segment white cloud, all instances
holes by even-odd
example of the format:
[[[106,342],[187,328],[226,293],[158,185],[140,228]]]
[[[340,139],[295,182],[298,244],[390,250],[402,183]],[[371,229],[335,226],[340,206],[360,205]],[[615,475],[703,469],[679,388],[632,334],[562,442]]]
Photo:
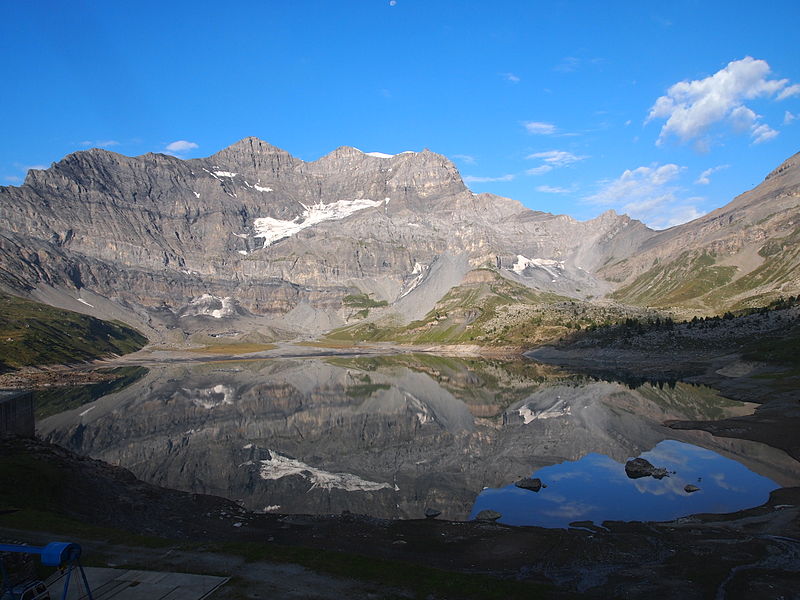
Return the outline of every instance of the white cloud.
[[[794,84],[787,87],[782,90],[777,96],[777,100],[783,100],[792,96],[800,95],[800,84]]]
[[[40,165],[33,165],[25,166],[24,165],[23,170],[27,171],[30,170],[47,170],[49,167],[46,165],[42,165],[38,164]]]
[[[754,144],[759,144],[774,138],[780,133],[765,124],[761,124],[754,127],[751,133]]]
[[[520,82],[521,81],[520,77],[519,77],[513,73],[508,72],[510,73],[503,73],[501,74],[502,76],[505,80],[515,84]]]
[[[4,180],[9,182],[12,183],[18,183],[22,181],[21,177],[13,175],[7,175],[9,176],[4,176]]]
[[[491,177],[469,176],[464,177],[463,180],[466,183],[475,183],[498,182],[505,182],[513,180],[515,176],[512,174],[507,174],[502,176],[496,177]]]
[[[539,135],[551,135],[555,134],[557,130],[556,126],[550,123],[542,122],[535,122],[532,121],[528,122],[524,122],[523,125],[530,134]]]
[[[552,170],[553,170],[553,166],[546,164],[540,166],[529,169],[525,171],[526,174],[535,176],[542,175]]]
[[[587,156],[579,156],[567,151],[555,150],[540,152],[529,155],[525,158],[530,159],[541,159],[543,162],[555,167],[567,166],[588,158]]]
[[[695,180],[695,184],[704,185],[710,184],[710,177],[713,173],[729,168],[730,165],[724,164],[704,170],[699,177]]]
[[[675,181],[686,168],[673,164],[642,166],[632,170],[626,170],[618,179],[601,181],[598,192],[583,199],[586,203],[607,208],[612,208],[644,222],[651,227],[658,229],[669,227],[692,220],[704,214],[696,205],[704,199],[699,197],[687,198],[679,198],[680,189]]]
[[[114,140],[94,140],[96,141],[89,140],[85,140],[80,143],[81,145],[86,147],[107,148],[117,146],[121,143]]]
[[[543,193],[559,194],[563,194],[570,193],[572,190],[565,188],[546,185],[543,185],[536,187],[536,190]]]
[[[785,111],[783,123],[785,125],[787,125],[800,118],[800,115],[791,113],[792,112],[786,111]]]
[[[588,156],[579,156],[567,151],[557,150],[552,150],[530,154],[525,159],[537,159],[542,161],[542,165],[525,170],[526,175],[538,176],[549,172],[556,168],[569,166],[580,161],[585,160]]]
[[[165,149],[170,152],[178,153],[182,153],[200,147],[196,143],[185,140],[177,140],[167,145]]]
[[[470,155],[460,154],[456,154],[452,157],[470,165],[476,164],[476,158]]]
[[[713,126],[722,123],[727,123],[739,131],[749,131],[754,143],[760,143],[775,137],[779,132],[760,122],[761,117],[745,105],[745,101],[761,97],[771,97],[776,95],[779,100],[800,93],[800,85],[788,86],[788,79],[768,79],[770,68],[766,61],[758,60],[748,56],[743,59],[731,62],[717,73],[700,80],[678,82],[669,88],[666,95],[659,97],[651,108],[645,123],[658,119],[666,119],[656,144],[661,144],[672,135],[684,142],[696,140],[699,149],[709,147],[708,132]]]

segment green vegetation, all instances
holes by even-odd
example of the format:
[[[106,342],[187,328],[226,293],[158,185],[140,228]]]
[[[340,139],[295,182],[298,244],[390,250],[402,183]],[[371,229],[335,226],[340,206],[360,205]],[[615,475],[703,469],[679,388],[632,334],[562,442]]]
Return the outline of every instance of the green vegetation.
[[[387,300],[382,300],[378,301],[371,298],[371,294],[360,293],[362,294],[352,294],[348,295],[343,298],[343,306],[355,309],[358,309],[349,316],[349,319],[363,319],[367,318],[371,309],[384,307],[388,305]]]
[[[641,306],[665,307],[682,306],[702,306],[701,297],[729,283],[735,275],[737,268],[733,266],[715,266],[716,257],[706,252],[688,252],[683,253],[676,259],[666,264],[656,264],[650,269],[638,277],[630,284],[615,291],[611,297],[617,300]]]
[[[138,380],[148,372],[147,368],[135,366],[98,370],[101,373],[108,373],[114,375],[113,379],[94,384],[77,386],[50,388],[34,392],[35,413],[36,419],[40,420],[52,415],[84,405],[106,395],[119,391]]]
[[[765,362],[792,367],[794,371],[800,370],[800,325],[797,321],[793,323],[787,320],[785,329],[779,333],[760,337],[745,344],[743,351],[743,358],[750,360]],[[787,300],[780,299],[772,303],[774,310],[780,310],[784,307],[800,305],[800,297],[792,297]]]
[[[800,225],[784,238],[769,239],[757,253],[766,260],[750,272],[737,277],[737,267],[716,265],[716,255],[707,251],[684,252],[676,259],[666,264],[654,263],[653,267],[638,277],[631,283],[617,290],[611,297],[619,301],[641,306],[663,307],[682,307],[716,311],[735,310],[762,306],[778,297],[781,285],[794,279],[800,261]]]
[[[365,309],[375,308],[387,306],[388,302],[384,300],[378,301],[374,300],[370,295],[362,293],[363,294],[353,294],[345,296],[342,301],[344,306]]]
[[[89,316],[53,307],[14,296],[0,294],[0,372],[29,365],[64,364],[86,361],[112,354],[124,354],[138,350],[147,343],[147,339],[140,333],[122,323],[105,321]]]
[[[480,344],[489,345],[528,345],[533,337],[538,337],[542,332],[543,327],[552,329],[545,332],[545,338],[558,337],[567,327],[557,319],[548,324],[533,316],[531,309],[570,299],[550,293],[541,293],[504,278],[491,269],[478,269],[471,272],[464,283],[451,289],[423,319],[401,326],[389,324],[369,323],[348,326],[330,333],[327,339],[339,341],[390,341],[406,343]],[[509,314],[509,309],[528,308],[524,318],[517,314]]]
[[[773,291],[758,294],[757,290],[762,287],[772,290],[777,290],[783,282],[791,281],[795,277],[800,259],[800,225],[790,235],[783,238],[769,240],[759,251],[760,255],[766,259],[761,265],[749,273],[709,294],[708,302],[715,306],[722,306],[733,309],[740,309],[764,304],[769,301],[777,299],[779,292]]]

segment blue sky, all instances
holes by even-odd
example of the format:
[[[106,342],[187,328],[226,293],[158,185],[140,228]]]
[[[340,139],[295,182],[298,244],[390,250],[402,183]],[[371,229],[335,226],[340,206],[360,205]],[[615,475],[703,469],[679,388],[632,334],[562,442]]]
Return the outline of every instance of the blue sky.
[[[0,154],[0,185],[20,185],[27,168],[46,166],[77,150],[97,145],[127,155],[169,151],[186,158],[205,156],[251,134],[311,161],[343,145],[389,153],[428,148],[452,158],[472,190],[513,197],[531,208],[588,219],[612,207],[660,228],[707,213],[760,182],[767,173],[800,149],[800,2],[776,0],[761,4],[735,1],[611,2],[458,1],[410,0],[211,2],[51,2],[0,2],[3,30],[0,47],[4,68]]]

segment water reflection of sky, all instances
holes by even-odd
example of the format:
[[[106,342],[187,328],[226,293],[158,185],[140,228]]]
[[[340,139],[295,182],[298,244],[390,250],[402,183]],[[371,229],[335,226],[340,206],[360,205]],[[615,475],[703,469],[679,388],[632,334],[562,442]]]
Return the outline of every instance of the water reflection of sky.
[[[483,509],[492,509],[504,515],[499,522],[514,525],[535,525],[549,527],[566,527],[570,522],[588,520],[599,524],[606,520],[638,521],[645,520],[667,520],[695,513],[725,513],[755,506],[767,500],[769,492],[779,487],[776,483],[751,471],[741,464],[709,450],[673,440],[666,440],[641,456],[657,467],[666,467],[671,475],[658,481],[651,477],[628,479],[623,465],[604,455],[590,453],[579,460],[542,468],[533,474],[548,486],[537,493],[510,485],[501,488],[483,490],[475,500],[470,519]],[[696,485],[701,490],[690,494],[684,491],[686,484]]]

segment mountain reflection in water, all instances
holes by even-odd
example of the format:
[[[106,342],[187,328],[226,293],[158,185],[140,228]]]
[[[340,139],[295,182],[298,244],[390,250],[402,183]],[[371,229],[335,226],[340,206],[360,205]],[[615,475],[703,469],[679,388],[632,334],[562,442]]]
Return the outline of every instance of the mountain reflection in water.
[[[683,384],[664,387],[645,385],[632,390],[624,384],[595,380],[526,361],[479,360],[405,354],[397,355],[175,364],[157,366],[127,388],[39,422],[39,432],[46,439],[86,455],[126,467],[146,481],[173,488],[228,497],[253,510],[293,513],[337,513],[344,510],[392,518],[420,518],[427,507],[441,511],[444,519],[466,519],[491,493],[483,488],[501,488],[542,469],[585,459],[619,464],[656,448],[665,440],[677,440],[713,451],[782,486],[800,483],[800,465],[780,451],[756,443],[712,436],[703,432],[670,430],[660,424],[667,419],[710,419],[751,413],[755,406],[723,399],[712,390]],[[540,497],[559,498],[564,507],[577,501],[576,490],[555,478]],[[655,519],[644,504],[618,518]],[[738,485],[751,486],[750,480],[736,474]],[[606,480],[606,489],[628,483]],[[562,526],[555,518],[539,524]],[[716,471],[708,470],[697,477],[712,477]],[[706,487],[695,496],[710,496]]]

